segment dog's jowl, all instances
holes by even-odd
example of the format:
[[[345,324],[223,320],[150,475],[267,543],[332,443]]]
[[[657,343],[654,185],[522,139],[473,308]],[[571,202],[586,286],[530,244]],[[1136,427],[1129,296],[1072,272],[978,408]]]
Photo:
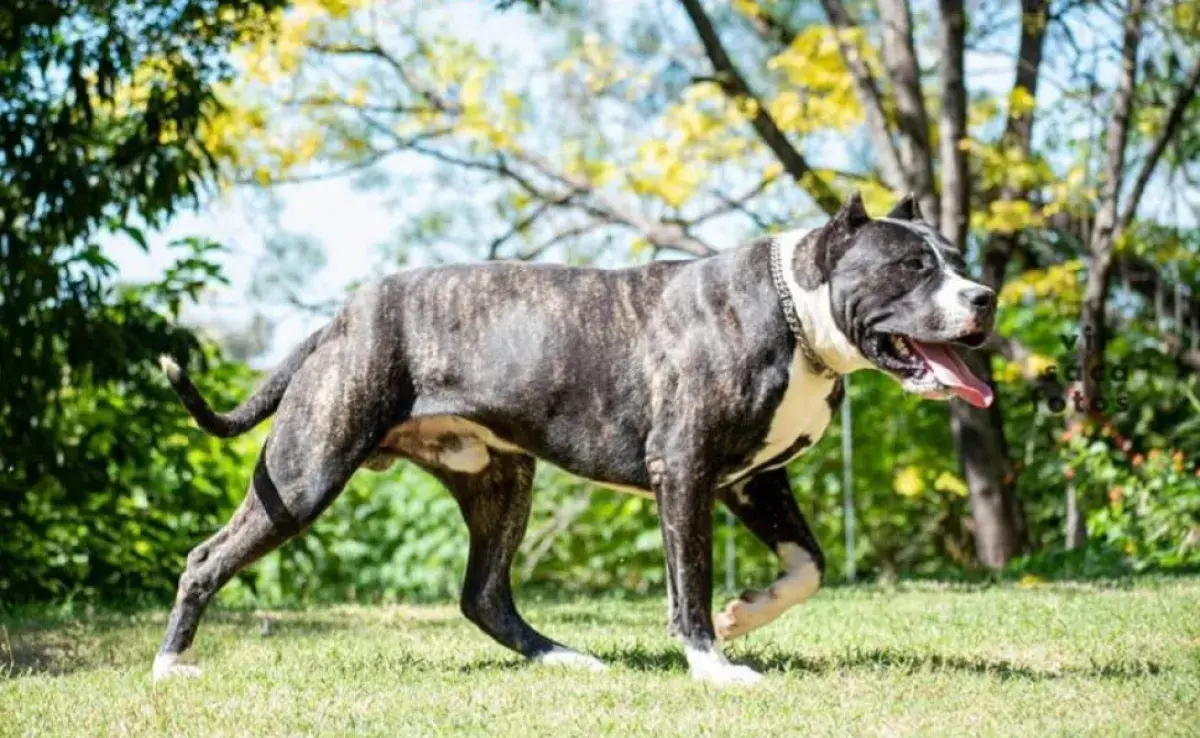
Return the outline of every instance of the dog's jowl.
[[[601,662],[558,643],[531,627],[517,611],[510,586],[511,561],[524,536],[530,509],[535,459],[544,459],[582,477],[656,498],[666,551],[670,628],[682,642],[694,677],[721,683],[752,682],[758,674],[724,659],[718,643],[765,625],[818,590],[825,565],[821,550],[793,497],[784,466],[819,441],[842,394],[841,375],[863,368],[882,370],[921,396],[988,405],[992,391],[961,361],[953,344],[978,345],[993,325],[994,293],[965,277],[962,256],[927,225],[907,197],[886,218],[870,219],[856,194],[823,228],[768,237],[708,258],[613,270],[505,263],[415,269],[389,276],[358,291],[331,322],[300,345],[249,400],[230,413],[215,413],[174,361],[163,359],[164,371],[199,425],[218,436],[237,436],[274,414],[274,424],[259,458],[249,493],[229,524],[190,553],[154,672],[156,677],[199,673],[185,660],[206,604],[235,573],[308,527],[360,466],[379,470],[402,458],[418,464],[440,479],[459,504],[471,536],[461,609],[485,634],[532,660],[599,668]],[[780,560],[783,575],[764,589],[747,593],[712,615],[712,505],[725,504]]]

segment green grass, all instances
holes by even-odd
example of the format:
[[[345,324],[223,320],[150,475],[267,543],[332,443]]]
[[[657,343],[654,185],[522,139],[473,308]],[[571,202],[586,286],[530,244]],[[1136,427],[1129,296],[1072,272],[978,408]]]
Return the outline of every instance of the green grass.
[[[602,675],[525,664],[465,623],[454,606],[347,606],[278,613],[212,612],[202,625],[196,651],[205,674],[200,680],[151,684],[148,671],[166,614],[94,615],[72,620],[9,617],[0,631],[0,735],[382,735],[489,733],[520,736],[617,734],[822,735],[990,734],[995,735],[1197,735],[1200,731],[1200,578],[1140,580],[1113,585],[969,586],[905,585],[893,590],[870,587],[825,589],[806,605],[727,649],[732,657],[758,665],[769,676],[759,687],[721,690],[689,681],[680,651],[665,634],[661,601],[580,600],[569,604],[524,602],[530,620],[550,635],[602,657],[614,667]],[[273,621],[270,637],[261,635],[264,614]]]

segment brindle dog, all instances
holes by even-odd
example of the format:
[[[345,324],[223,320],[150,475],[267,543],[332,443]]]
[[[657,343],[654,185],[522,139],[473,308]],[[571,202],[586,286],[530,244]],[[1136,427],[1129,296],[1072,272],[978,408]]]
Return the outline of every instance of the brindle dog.
[[[965,367],[950,344],[979,345],[993,324],[994,292],[966,278],[962,256],[923,221],[909,195],[885,218],[871,219],[855,194],[824,227],[766,237],[707,258],[611,270],[516,263],[493,263],[408,270],[366,285],[350,298],[335,319],[301,344],[244,404],[227,414],[214,413],[179,366],[164,356],[163,370],[200,426],[219,437],[236,436],[275,414],[244,503],[225,527],[190,553],[154,670],[155,677],[198,673],[183,661],[207,603],[235,573],[311,525],[360,466],[379,469],[404,458],[438,477],[457,500],[471,535],[462,600],[463,614],[495,640],[530,659],[602,668],[601,662],[561,645],[529,626],[514,606],[509,570],[528,524],[535,459],[543,459],[591,481],[655,497],[666,551],[670,629],[682,640],[693,676],[721,683],[752,682],[760,675],[725,659],[717,642],[758,628],[817,591],[825,567],[821,550],[793,498],[784,466],[820,438],[842,394],[841,376],[864,367],[883,370],[912,392],[941,399],[957,396],[982,407],[991,401],[991,390]],[[785,573],[767,590],[746,593],[712,617],[712,506],[720,500],[780,558]]]

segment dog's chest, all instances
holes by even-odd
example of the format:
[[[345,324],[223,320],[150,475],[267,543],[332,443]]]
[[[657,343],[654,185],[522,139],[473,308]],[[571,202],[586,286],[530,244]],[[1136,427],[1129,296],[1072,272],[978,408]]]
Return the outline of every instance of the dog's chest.
[[[773,413],[766,434],[751,458],[743,467],[726,475],[723,481],[727,483],[735,482],[754,473],[784,466],[816,443],[828,427],[840,388],[837,380],[810,373],[799,351],[794,354],[789,370],[788,383],[782,398]]]

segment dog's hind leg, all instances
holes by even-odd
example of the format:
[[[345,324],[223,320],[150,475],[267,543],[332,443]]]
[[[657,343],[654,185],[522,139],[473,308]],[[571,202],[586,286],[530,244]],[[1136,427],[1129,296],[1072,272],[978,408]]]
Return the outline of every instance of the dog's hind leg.
[[[735,638],[772,621],[788,609],[805,601],[819,588],[824,571],[824,557],[818,544],[793,497],[785,470],[781,469],[757,475],[740,488],[722,489],[720,496],[725,505],[736,514],[746,527],[778,556],[785,570],[781,577],[765,591],[747,591],[726,606],[714,619],[717,635],[724,640]]]
[[[264,457],[260,456],[250,491],[237,511],[223,528],[188,554],[186,568],[179,581],[175,603],[170,614],[163,642],[154,662],[152,674],[155,681],[178,676],[199,676],[200,670],[191,664],[185,663],[202,615],[212,598],[240,570],[286,541],[291,533],[286,526],[278,526],[270,517],[262,502],[261,478],[266,478]]]
[[[371,391],[365,380],[373,367],[367,362],[355,363],[339,344],[321,348],[313,358],[328,357],[298,371],[279,408],[274,427],[258,459],[248,495],[227,525],[189,554],[162,645],[152,668],[155,679],[199,674],[198,670],[184,662],[205,609],[217,592],[237,573],[306,528],[335,499],[358,466],[372,453],[392,419],[389,409],[404,408],[393,388]]]
[[[200,670],[187,663],[187,655],[206,607],[219,590],[240,571],[299,533],[337,496],[354,469],[337,462],[326,463],[324,470],[314,464],[290,471],[281,470],[294,456],[285,452],[273,453],[278,439],[273,433],[258,460],[248,495],[230,521],[217,533],[191,551],[187,558],[187,566],[179,582],[176,600],[170,616],[162,646],[154,661],[153,676],[156,680],[176,676],[197,676]]]
[[[467,569],[462,593],[461,608],[467,618],[499,643],[537,662],[598,669],[605,668],[599,660],[566,647],[539,633],[524,620],[515,607],[511,585],[511,567],[514,556],[524,537],[531,507],[534,458],[525,455],[493,452],[487,467],[473,474],[428,467],[429,471],[441,480],[457,500],[469,530],[470,539]]]

